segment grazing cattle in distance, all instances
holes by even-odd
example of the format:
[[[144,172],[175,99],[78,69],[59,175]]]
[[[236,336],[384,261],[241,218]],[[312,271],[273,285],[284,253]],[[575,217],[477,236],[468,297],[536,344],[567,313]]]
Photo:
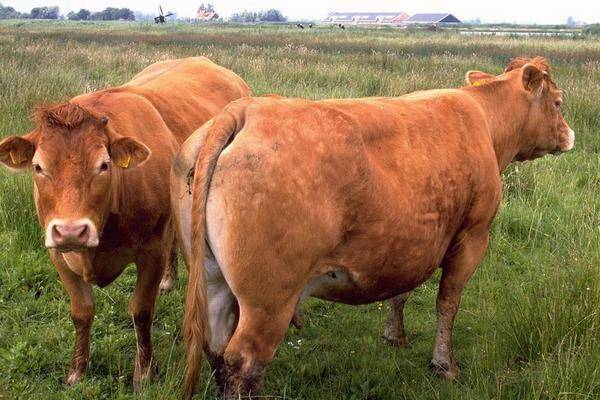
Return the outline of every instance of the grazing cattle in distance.
[[[173,213],[190,271],[185,309],[184,332],[188,358],[184,392],[188,398],[194,391],[203,347],[223,395],[228,398],[258,393],[266,365],[271,361],[298,304],[306,295],[351,304],[368,303],[407,293],[428,279],[438,267],[443,269],[436,306],[438,325],[431,366],[445,377],[455,378],[459,370],[452,356],[452,327],[463,289],[483,257],[488,244],[490,227],[501,201],[501,173],[512,161],[522,161],[572,150],[575,135],[561,115],[561,93],[551,77],[549,64],[542,58],[516,58],[499,77],[471,70],[467,75],[469,86],[459,89],[423,91],[400,97],[313,101],[281,98],[249,98],[233,102],[186,141],[174,162],[171,178],[172,201],[182,203]]]
[[[12,170],[34,171],[34,198],[38,219],[45,231],[45,245],[71,300],[71,315],[76,329],[76,345],[67,379],[69,385],[83,378],[89,362],[90,332],[95,313],[92,283],[102,287],[113,281],[130,262],[137,265],[137,283],[129,305],[136,332],[137,348],[133,381],[135,389],[153,371],[151,331],[155,300],[164,270],[174,268],[175,237],[172,223],[168,189],[170,164],[179,146],[194,130],[220,111],[229,102],[249,94],[248,86],[239,76],[203,57],[159,62],[148,67],[124,85],[76,97],[65,103],[40,108],[37,112],[37,127],[27,135],[9,137],[0,142],[0,162]],[[166,289],[172,284],[173,276],[167,273],[164,283]]]

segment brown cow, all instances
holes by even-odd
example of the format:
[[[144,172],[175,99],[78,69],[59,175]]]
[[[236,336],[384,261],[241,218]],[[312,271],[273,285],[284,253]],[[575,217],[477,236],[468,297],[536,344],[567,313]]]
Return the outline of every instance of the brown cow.
[[[501,201],[501,173],[512,161],[522,161],[572,149],[575,137],[560,113],[561,95],[550,75],[550,67],[544,59],[515,59],[499,77],[471,70],[466,76],[470,86],[460,89],[423,91],[401,97],[316,101],[276,98],[250,98],[233,102],[186,141],[175,161],[170,180],[176,225],[190,273],[187,292],[184,332],[188,356],[185,395],[192,395],[204,347],[225,398],[258,392],[266,365],[270,362],[302,297],[311,296],[351,304],[368,303],[407,293],[428,279],[439,266],[443,270],[437,302],[438,331],[431,365],[445,377],[454,378],[459,373],[451,351],[451,331],[463,288],[483,257],[489,238],[489,229]],[[193,173],[192,195],[187,195]]]
[[[151,329],[155,300],[165,266],[172,265],[175,239],[171,219],[168,186],[170,164],[180,144],[199,126],[213,116],[232,100],[248,95],[249,88],[240,77],[202,57],[160,62],[149,66],[126,85],[76,97],[64,104],[42,107],[36,113],[37,128],[27,135],[8,137],[0,143],[0,161],[12,170],[34,170],[34,198],[39,221],[45,230],[45,244],[71,300],[71,313],[76,332],[76,347],[66,381],[69,385],[83,378],[89,359],[89,336],[95,312],[92,284],[104,286],[110,283],[133,261],[137,266],[138,276],[136,287],[130,302],[130,310],[136,330],[137,348],[133,381],[135,389],[153,371]],[[167,275],[166,287],[173,284]]]

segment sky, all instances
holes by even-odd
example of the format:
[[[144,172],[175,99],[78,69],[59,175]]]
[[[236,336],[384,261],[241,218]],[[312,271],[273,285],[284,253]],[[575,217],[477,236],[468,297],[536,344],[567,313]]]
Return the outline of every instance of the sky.
[[[473,20],[478,18],[483,22],[503,22],[547,24],[564,23],[570,15],[577,21],[588,23],[600,23],[600,2],[596,0],[571,0],[567,1],[543,0],[498,0],[494,1],[470,0],[463,1],[455,0],[409,0],[403,1],[381,0],[307,0],[299,1],[255,0],[251,1],[233,0],[213,0],[211,2],[222,17],[226,17],[234,12],[246,9],[257,10],[273,8],[279,9],[291,20],[321,20],[331,11],[394,12],[404,11],[410,14],[433,12],[451,13],[462,20]],[[20,11],[28,11],[34,7],[53,5],[59,6],[63,15],[72,10],[76,11],[83,7],[95,12],[108,7],[127,7],[135,11],[155,14],[160,3],[165,11],[172,11],[183,17],[191,17],[195,15],[198,5],[207,0],[179,0],[175,1],[163,0],[96,0],[92,1],[80,0],[0,0],[2,4],[11,6]]]

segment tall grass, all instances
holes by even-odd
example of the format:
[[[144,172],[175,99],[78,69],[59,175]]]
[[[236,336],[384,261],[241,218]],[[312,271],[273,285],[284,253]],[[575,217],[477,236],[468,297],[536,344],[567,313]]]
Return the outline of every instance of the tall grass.
[[[394,30],[336,30],[328,27],[301,31],[288,27],[193,26],[176,24],[82,23],[0,22],[0,135],[21,134],[34,127],[29,117],[36,104],[64,100],[74,95],[122,83],[149,64],[165,58],[204,55],[244,76],[256,94],[274,93],[312,98],[376,96],[395,96],[420,89],[461,86],[466,71],[475,68],[499,74],[509,58],[518,55],[544,55],[552,61],[556,80],[564,91],[566,119],[577,133],[576,149],[570,154],[513,166],[506,172],[503,206],[494,225],[488,255],[466,289],[455,327],[455,355],[463,369],[458,383],[441,381],[426,368],[434,341],[437,276],[418,289],[407,305],[406,322],[413,344],[411,349],[390,349],[380,338],[387,311],[386,304],[352,307],[312,300],[305,303],[306,321],[303,331],[290,330],[269,370],[264,394],[291,399],[600,399],[599,311],[600,307],[600,121],[600,42],[591,38],[465,37],[450,33],[401,32]],[[0,398],[68,399],[125,398],[177,399],[181,382],[183,351],[180,332],[185,271],[175,291],[159,298],[153,334],[160,372],[158,380],[135,397],[130,386],[135,340],[126,304],[136,278],[131,268],[109,288],[95,290],[98,315],[93,327],[92,364],[85,382],[70,389],[62,384],[70,359],[74,337],[67,298],[41,244],[41,235],[32,206],[30,177],[2,172],[0,179]],[[217,393],[205,367],[199,398],[211,398]]]

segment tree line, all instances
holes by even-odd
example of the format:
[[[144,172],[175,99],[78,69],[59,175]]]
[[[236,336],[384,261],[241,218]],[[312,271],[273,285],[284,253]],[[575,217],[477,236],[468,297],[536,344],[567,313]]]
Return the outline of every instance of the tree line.
[[[109,7],[105,9],[105,10],[93,13],[86,9],[81,9],[76,13],[72,11],[67,14],[67,19],[72,20],[106,20],[104,21],[113,20],[126,20],[133,21],[135,20],[135,16],[133,11],[127,8],[115,8]]]
[[[30,18],[35,19],[58,19],[60,16],[59,11],[59,7],[55,6],[49,7],[38,7],[32,8],[31,13],[24,13],[17,11],[12,7],[8,6],[4,6],[1,2],[0,5],[0,19]]]
[[[86,9],[81,9],[77,12],[70,11],[65,17],[70,20],[106,20],[128,20],[132,21],[136,19],[133,11],[127,8],[115,8],[109,7],[102,11],[92,12]],[[61,17],[59,6],[39,7],[32,8],[29,13],[25,13],[17,11],[12,7],[4,5],[0,2],[0,19],[60,19]]]
[[[255,12],[246,10],[244,11],[232,14],[228,21],[232,22],[242,23],[265,22],[286,22],[287,18],[278,10],[274,9],[270,9],[268,10]]]
[[[71,11],[65,16],[68,20],[81,21],[94,21],[127,20],[132,21],[136,19],[134,12],[127,8],[116,8],[108,7],[102,11],[92,12],[86,9],[81,9],[77,12]],[[4,5],[0,2],[0,19],[59,19],[64,17],[60,13],[59,6],[41,7],[35,7],[29,13],[25,13],[17,11],[12,7]],[[239,23],[274,22],[286,22],[287,19],[279,10],[273,9],[261,11],[251,11],[247,10],[232,14],[229,21]],[[202,3],[198,10],[214,11],[213,5]]]

